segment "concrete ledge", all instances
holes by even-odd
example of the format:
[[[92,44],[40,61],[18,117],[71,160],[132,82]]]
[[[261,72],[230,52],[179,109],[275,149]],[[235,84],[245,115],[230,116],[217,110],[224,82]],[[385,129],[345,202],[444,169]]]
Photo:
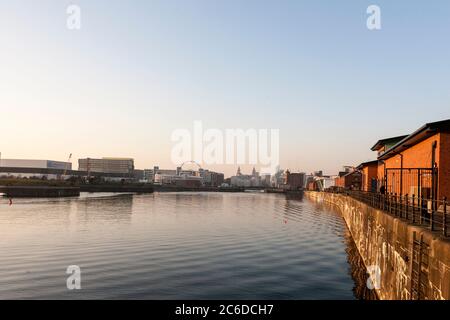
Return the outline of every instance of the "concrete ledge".
[[[342,214],[365,265],[379,267],[380,273],[380,288],[376,290],[380,299],[398,300],[419,299],[450,299],[450,241],[438,234],[419,226],[413,225],[404,220],[377,209],[371,207],[348,196],[337,194],[307,191],[304,196],[316,202],[327,202],[336,206]]]
[[[80,195],[80,188],[76,187],[64,187],[42,186],[0,186],[0,193],[4,193],[8,197],[14,198],[25,197],[72,197]]]

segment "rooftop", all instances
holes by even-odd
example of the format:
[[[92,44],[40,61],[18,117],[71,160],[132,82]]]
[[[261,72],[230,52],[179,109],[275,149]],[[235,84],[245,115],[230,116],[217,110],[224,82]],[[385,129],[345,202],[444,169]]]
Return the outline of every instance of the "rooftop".
[[[372,165],[378,164],[378,160],[371,160],[373,161],[369,161],[361,163],[360,165],[355,168],[359,170],[360,170],[364,167]]]
[[[376,151],[388,144],[396,143],[407,137],[407,135],[404,135],[400,136],[394,137],[382,139],[376,142],[376,143],[371,149],[372,151]]]
[[[383,153],[379,155],[378,159],[383,160],[389,157],[390,154],[400,152],[422,141],[439,132],[445,131],[450,133],[450,119],[441,121],[435,122],[425,124],[420,128],[411,134],[405,137],[398,142]]]

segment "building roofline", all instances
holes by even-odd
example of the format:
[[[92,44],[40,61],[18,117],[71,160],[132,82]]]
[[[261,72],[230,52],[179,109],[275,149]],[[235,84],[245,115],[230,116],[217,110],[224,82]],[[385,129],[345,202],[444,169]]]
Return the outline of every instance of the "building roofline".
[[[370,161],[364,162],[357,166],[356,169],[360,170],[361,169],[365,166],[368,166],[372,164],[378,164],[378,160],[374,160]]]
[[[354,171],[352,171],[347,173],[342,177],[347,177],[347,176],[355,174],[359,174],[360,173],[356,170]]]
[[[433,135],[438,132],[445,131],[450,131],[450,119],[439,121],[437,122],[427,123],[403,139],[387,150],[377,158],[381,160],[387,159],[390,154],[400,152],[410,147],[411,146],[416,144]]]
[[[378,140],[371,149],[372,151],[376,151],[387,143],[391,141],[401,140],[407,137],[409,135],[403,135],[399,136],[388,138]]]
[[[71,162],[59,160],[43,159],[34,159],[14,158],[0,158],[0,161],[47,161],[56,162],[67,163],[71,163]]]
[[[134,160],[134,158],[125,158],[113,157],[109,157],[95,158],[88,157],[84,158],[80,158],[77,160],[81,161],[79,160],[100,160],[98,161],[105,160],[119,160],[124,161],[122,160],[129,161]]]
[[[19,167],[0,167],[0,176],[4,174],[44,174],[42,175],[51,174],[61,175],[65,173],[68,176],[72,175],[75,176],[84,176],[91,175],[89,176],[109,177],[128,178],[134,174],[134,171],[130,173],[115,173],[107,172],[109,173],[91,171],[91,172],[76,170],[71,170],[48,168],[41,168]]]

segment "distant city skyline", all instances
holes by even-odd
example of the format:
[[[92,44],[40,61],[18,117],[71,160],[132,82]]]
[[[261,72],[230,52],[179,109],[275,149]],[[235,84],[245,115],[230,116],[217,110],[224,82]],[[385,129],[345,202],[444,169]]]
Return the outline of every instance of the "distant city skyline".
[[[307,1],[138,1],[131,3],[120,1],[63,1],[41,0],[37,6],[34,1],[0,2],[0,103],[3,119],[0,129],[2,158],[48,159],[66,161],[70,153],[75,167],[76,159],[90,157],[132,157],[137,168],[174,168],[177,164],[171,162],[171,133],[180,128],[190,129],[194,120],[201,120],[208,128],[280,129],[280,167],[308,173],[318,170],[334,175],[345,165],[354,165],[377,158],[369,148],[379,139],[408,134],[426,123],[450,118],[449,64],[450,2],[442,0],[431,3],[351,0],[343,2]],[[66,8],[70,3],[81,7],[82,30],[67,30],[66,25]],[[367,8],[372,3],[381,7],[382,30],[371,31],[366,28]],[[203,165],[208,169],[225,173],[227,177],[235,174],[238,166],[245,172],[251,173],[253,165]]]

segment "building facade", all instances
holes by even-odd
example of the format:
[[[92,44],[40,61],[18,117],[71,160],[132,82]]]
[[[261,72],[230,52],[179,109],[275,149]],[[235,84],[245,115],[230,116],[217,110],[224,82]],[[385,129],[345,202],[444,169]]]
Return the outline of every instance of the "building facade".
[[[87,158],[83,159],[78,159],[79,171],[105,173],[129,174],[132,175],[134,171],[134,159],[130,158],[102,158],[100,159]]]
[[[361,173],[362,174],[361,179],[361,189],[362,191],[371,192],[377,192],[378,190],[378,160],[374,160],[374,161],[365,162],[360,164],[357,168]]]
[[[203,186],[220,187],[224,182],[224,174],[222,173],[215,172],[200,168],[197,170],[185,170],[181,167],[177,167],[175,170],[169,169],[160,169],[158,165],[153,168],[144,170],[144,179],[149,182],[152,182],[156,184],[167,185],[172,185],[188,187],[198,187]]]
[[[378,152],[378,181],[380,186],[384,186],[386,192],[419,197],[427,198],[436,200],[445,197],[450,198],[450,120],[445,120],[426,124],[411,134],[403,138],[392,145],[384,144],[379,142],[371,149]]]
[[[294,173],[287,170],[285,174],[285,188],[289,190],[296,190],[303,189],[305,182],[305,173]]]
[[[156,173],[154,177],[154,183],[158,185],[174,186],[181,187],[202,187],[202,179],[200,176],[184,175],[186,174],[179,175]]]
[[[261,178],[255,168],[253,168],[252,173],[253,174],[249,175],[242,174],[240,168],[238,168],[237,173],[236,175],[230,178],[230,182],[231,186],[238,187],[262,187]]]
[[[350,190],[360,190],[361,188],[362,180],[362,176],[361,172],[354,170],[355,171],[345,172],[340,172],[338,177],[335,178],[335,186],[339,188],[342,188]]]
[[[202,181],[203,185],[208,186],[217,187],[221,186],[224,182],[224,174],[203,169],[199,169],[199,173],[202,178]]]
[[[177,170],[171,169],[160,169],[160,167],[158,166],[154,166],[153,169],[144,169],[144,179],[145,181],[154,183],[155,181],[155,176],[156,174],[163,175],[177,175]]]
[[[51,169],[72,170],[72,163],[68,162],[49,160],[42,160],[20,159],[0,159],[0,167],[7,168],[34,168]]]
[[[19,178],[32,178],[53,180],[61,178],[64,174],[64,173],[72,170],[72,163],[68,162],[49,160],[18,159],[0,159],[0,177]]]
[[[323,176],[321,177],[316,177],[315,180],[315,184],[316,188],[320,191],[324,191],[329,189],[335,186],[335,177],[333,176]]]

